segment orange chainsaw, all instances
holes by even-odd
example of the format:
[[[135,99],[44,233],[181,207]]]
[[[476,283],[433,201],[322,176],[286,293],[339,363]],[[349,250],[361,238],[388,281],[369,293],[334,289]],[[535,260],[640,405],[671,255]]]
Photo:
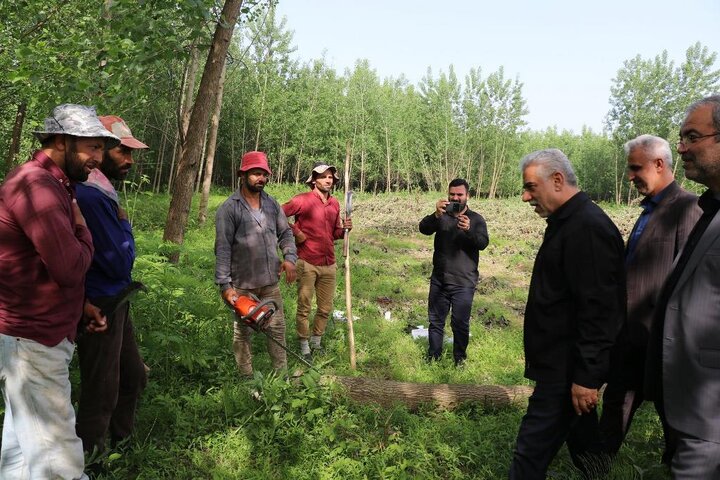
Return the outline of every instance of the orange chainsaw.
[[[232,306],[235,313],[243,323],[247,325],[251,328],[266,335],[268,339],[280,347],[287,353],[293,356],[312,370],[318,371],[313,365],[304,358],[295,352],[289,349],[270,334],[266,330],[270,320],[278,308],[277,303],[270,299],[262,301],[256,296],[249,292],[247,295],[239,295]]]
[[[256,296],[251,293],[247,295],[240,295],[233,304],[234,311],[243,323],[258,331],[264,331],[268,323],[278,308],[276,302],[270,299],[262,301]]]

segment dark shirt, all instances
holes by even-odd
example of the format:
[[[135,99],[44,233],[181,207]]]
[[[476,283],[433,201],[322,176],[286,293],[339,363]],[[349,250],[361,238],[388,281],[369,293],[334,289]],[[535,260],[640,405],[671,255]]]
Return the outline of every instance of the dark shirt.
[[[625,282],[623,240],[617,228],[601,208],[594,204],[585,193],[579,192],[548,217],[544,239],[535,260],[525,313],[524,339],[526,363],[525,376],[536,381],[573,383],[589,388],[599,388],[606,379],[609,367],[609,353],[625,315]]]
[[[432,276],[444,284],[468,287],[474,287],[477,283],[479,275],[478,270],[479,252],[487,247],[489,240],[486,223],[482,216],[468,208],[464,214],[470,219],[470,229],[465,231],[458,229],[458,218],[444,213],[439,219],[434,213],[423,218],[419,225],[420,232],[426,235],[431,235],[435,232]]]
[[[116,295],[132,281],[131,273],[135,257],[135,245],[131,227],[128,220],[118,218],[118,205],[100,190],[90,185],[78,184],[76,188],[78,203],[92,235],[95,252],[92,263],[86,277],[86,294],[89,299]]]
[[[253,211],[238,189],[221,205],[216,214],[216,229],[215,252],[216,258],[215,281],[224,291],[232,286],[244,289],[253,289],[276,284],[279,280],[279,273],[282,262],[279,257],[278,248],[282,251],[285,260],[295,264],[297,260],[297,253],[293,234],[282,209],[276,200],[263,191],[260,195],[260,211]]]
[[[42,151],[37,151],[30,160],[9,174],[0,188],[0,288],[0,333],[32,340],[50,347],[57,345],[65,338],[73,340],[81,317],[84,300],[83,282],[93,254],[92,240],[88,228],[75,224],[71,203],[74,193],[66,174]]]
[[[651,215],[654,210],[661,202],[673,185],[671,184],[653,197],[646,197],[641,201],[640,205],[643,211],[638,218],[628,240],[628,246],[626,252],[626,264],[630,264],[632,262],[637,244],[649,221]]]

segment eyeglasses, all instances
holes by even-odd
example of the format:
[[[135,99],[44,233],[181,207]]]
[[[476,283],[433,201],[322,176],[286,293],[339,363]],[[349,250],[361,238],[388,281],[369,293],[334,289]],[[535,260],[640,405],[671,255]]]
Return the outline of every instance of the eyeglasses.
[[[706,135],[697,135],[692,133],[685,135],[681,135],[679,141],[677,142],[677,146],[686,146],[690,144],[694,144],[705,138],[712,137],[720,134],[720,132],[716,131]]]

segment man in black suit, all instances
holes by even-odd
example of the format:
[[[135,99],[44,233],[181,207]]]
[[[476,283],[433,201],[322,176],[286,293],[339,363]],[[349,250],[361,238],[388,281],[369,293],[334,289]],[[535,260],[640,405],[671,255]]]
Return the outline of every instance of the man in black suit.
[[[597,414],[598,390],[606,380],[609,367],[609,354],[625,313],[625,279],[622,237],[608,216],[584,193],[578,189],[576,177],[568,159],[560,150],[550,149],[531,153],[522,159],[523,189],[522,200],[531,204],[540,216],[547,219],[547,228],[533,268],[525,314],[524,330],[525,376],[537,383],[520,426],[509,476],[511,480],[544,479],[549,465],[565,441],[573,461],[586,478],[608,470],[601,453],[597,428]]]
[[[672,164],[672,152],[668,141],[655,136],[642,135],[624,144],[628,178],[644,197],[640,204],[643,209],[628,239],[625,255],[627,286],[627,318],[611,354],[611,373],[603,398],[600,432],[606,452],[612,455],[617,453],[628,431],[635,412],[644,400],[643,389],[645,362],[649,331],[657,298],[664,282],[670,272],[673,260],[682,248],[693,226],[701,214],[696,195],[681,188],[674,179]],[[655,405],[662,422],[666,445],[662,461],[668,465],[674,451],[671,433],[666,424],[661,403],[656,400]]]

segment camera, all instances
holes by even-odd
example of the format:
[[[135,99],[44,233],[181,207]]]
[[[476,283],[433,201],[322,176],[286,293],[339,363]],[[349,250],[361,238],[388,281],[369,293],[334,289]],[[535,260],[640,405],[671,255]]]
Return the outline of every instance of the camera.
[[[463,208],[463,204],[458,202],[448,202],[445,208],[446,213],[460,213]]]

